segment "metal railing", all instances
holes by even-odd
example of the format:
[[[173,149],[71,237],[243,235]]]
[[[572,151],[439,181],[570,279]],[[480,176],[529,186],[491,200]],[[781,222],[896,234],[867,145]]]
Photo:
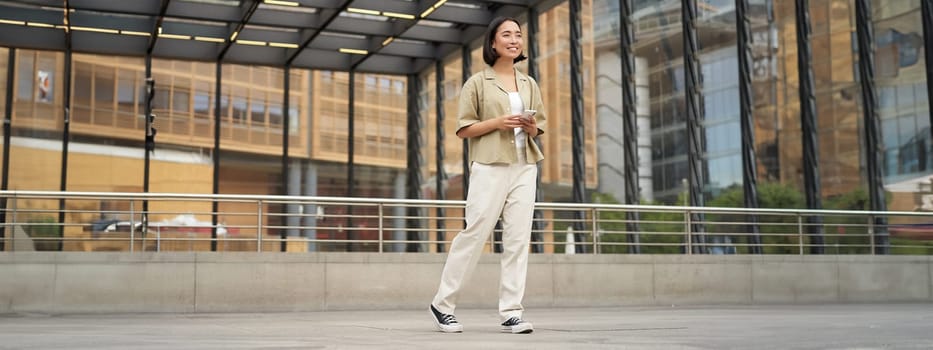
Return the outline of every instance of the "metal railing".
[[[30,191],[0,191],[1,251],[43,250],[58,251],[282,251],[293,252],[322,251],[434,252],[448,248],[450,240],[464,227],[464,201],[292,196]],[[756,241],[763,254],[876,254],[880,242],[889,242],[884,251],[890,254],[933,255],[933,213],[779,209],[762,209],[562,203],[537,203],[536,208],[542,212],[541,230],[532,231],[532,244],[543,253],[566,253],[609,254],[638,252],[644,254],[750,254]],[[501,233],[497,231],[488,242],[489,251],[499,251]],[[757,222],[759,240],[753,240],[751,222]],[[435,208],[444,208],[445,217],[437,218]],[[149,212],[141,212],[143,202],[148,202]]]

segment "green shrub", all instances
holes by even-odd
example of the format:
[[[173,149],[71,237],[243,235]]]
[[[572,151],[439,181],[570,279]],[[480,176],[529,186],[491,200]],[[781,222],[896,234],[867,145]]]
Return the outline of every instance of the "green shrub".
[[[62,236],[61,229],[54,218],[46,216],[40,216],[28,220],[26,225],[23,226],[24,230],[29,237],[33,239],[35,250],[40,251],[56,251],[60,250],[61,242],[60,240]]]

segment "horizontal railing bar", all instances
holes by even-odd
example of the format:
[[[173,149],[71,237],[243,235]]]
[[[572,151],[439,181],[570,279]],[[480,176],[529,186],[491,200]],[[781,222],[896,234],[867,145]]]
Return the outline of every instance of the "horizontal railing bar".
[[[438,206],[461,207],[465,205],[464,200],[434,200],[377,198],[335,197],[303,196],[262,195],[204,194],[158,193],[94,192],[25,191],[20,190],[0,191],[0,197],[19,197],[56,199],[103,198],[179,200],[189,200],[196,199],[210,201],[216,200],[245,202],[264,201],[277,201],[296,204],[307,202],[316,202],[332,204],[357,204],[388,205],[429,206],[433,208]],[[598,210],[676,212],[680,213],[689,212],[700,214],[718,213],[723,214],[772,214],[836,216],[841,215],[863,216],[868,215],[897,216],[930,216],[930,213],[897,211],[866,211],[814,209],[754,208],[697,207],[687,206],[625,205],[623,204],[539,202],[535,204],[537,209],[548,210],[571,210],[589,209]]]

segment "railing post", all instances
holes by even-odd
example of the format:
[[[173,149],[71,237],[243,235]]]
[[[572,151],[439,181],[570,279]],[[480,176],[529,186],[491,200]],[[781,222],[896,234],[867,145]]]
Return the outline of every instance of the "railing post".
[[[130,249],[129,247],[130,252],[134,252],[135,230],[135,214],[134,201],[130,199],[130,243],[129,241]]]
[[[262,252],[262,242],[263,244],[262,235],[262,219],[263,211],[262,209],[263,203],[260,199],[257,203],[257,252]]]
[[[593,255],[598,254],[599,242],[599,236],[598,232],[599,232],[597,225],[598,225],[597,217],[598,211],[595,207],[594,209],[593,207],[591,217],[592,225],[593,247]]]
[[[684,213],[685,217],[685,233],[686,249],[685,251],[686,255],[692,255],[693,248],[692,239],[692,233],[691,229],[692,225],[692,218],[691,220],[692,215],[691,210],[687,209]]]
[[[384,252],[384,241],[383,237],[384,225],[384,204],[379,202],[378,209],[378,252],[380,253]]]
[[[803,242],[804,238],[803,233],[803,220],[802,216],[798,211],[797,215],[798,227],[798,239],[799,255],[804,255],[804,247]]]
[[[868,216],[868,233],[870,241],[870,245],[871,255],[875,255],[876,254],[875,247],[876,243],[874,231],[874,217],[876,217],[872,214]]]
[[[15,195],[11,198],[11,203],[12,211],[11,215],[12,219],[10,225],[9,224],[10,230],[7,232],[10,232],[10,251],[15,251],[15,247],[16,239],[14,229],[14,225],[18,222],[17,213],[17,195],[13,194]]]

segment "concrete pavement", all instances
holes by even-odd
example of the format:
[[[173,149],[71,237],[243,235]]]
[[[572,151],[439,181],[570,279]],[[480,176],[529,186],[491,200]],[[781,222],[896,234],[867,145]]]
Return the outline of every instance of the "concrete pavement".
[[[0,349],[373,349],[410,349],[433,348],[458,349],[848,349],[933,349],[933,304],[861,304],[631,307],[528,309],[524,317],[535,324],[536,331],[528,336],[499,333],[498,319],[494,308],[458,310],[457,315],[466,328],[463,334],[442,334],[433,329],[427,310],[294,312],[290,313],[249,313],[79,314],[57,315],[35,314],[0,314]]]

